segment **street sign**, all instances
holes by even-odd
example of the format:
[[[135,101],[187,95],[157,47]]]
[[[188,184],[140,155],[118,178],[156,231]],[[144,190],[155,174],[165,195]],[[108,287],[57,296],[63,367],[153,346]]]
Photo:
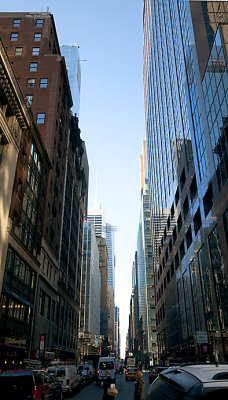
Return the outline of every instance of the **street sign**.
[[[208,333],[205,331],[197,331],[196,334],[196,342],[199,344],[204,344],[208,343]]]

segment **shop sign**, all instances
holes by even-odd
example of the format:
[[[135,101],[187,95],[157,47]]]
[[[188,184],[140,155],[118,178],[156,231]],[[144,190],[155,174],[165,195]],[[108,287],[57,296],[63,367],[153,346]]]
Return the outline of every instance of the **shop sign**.
[[[50,360],[54,360],[55,357],[55,353],[53,352],[49,352],[45,351],[44,356],[45,359]]]
[[[205,331],[206,332],[202,331],[197,331],[196,334],[196,342],[199,344],[204,344],[208,343],[208,333]]]
[[[5,337],[5,341],[4,339],[5,344],[20,346],[21,346],[25,347],[27,344],[27,340],[22,338],[9,337]]]

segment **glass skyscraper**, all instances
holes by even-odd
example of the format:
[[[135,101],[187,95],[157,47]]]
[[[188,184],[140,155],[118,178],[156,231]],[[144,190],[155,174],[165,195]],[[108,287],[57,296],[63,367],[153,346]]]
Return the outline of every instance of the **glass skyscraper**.
[[[81,72],[79,54],[78,45],[76,44],[71,46],[67,45],[60,46],[61,55],[64,56],[68,73],[68,75],[71,91],[73,102],[72,110],[73,114],[77,114],[78,117],[79,115],[80,99],[81,77]]]
[[[152,247],[151,243],[152,239],[151,234],[151,219],[150,217],[151,213],[149,193],[148,180],[147,146],[145,139],[143,142],[143,151],[140,157],[141,177],[141,205],[139,227],[138,231],[137,252],[137,278],[138,286],[137,284],[139,311],[139,319],[142,319],[143,329],[143,349],[142,347],[145,362],[149,363],[152,359],[157,358],[156,328],[155,307],[154,275],[154,273],[152,262]]]
[[[227,285],[228,279],[227,261],[228,193],[227,183],[228,159],[227,125],[228,109],[227,54],[228,32],[228,3],[224,1],[144,0],[143,16],[144,36],[144,91],[148,160],[149,189],[151,206],[153,268],[155,273],[156,316],[159,356],[162,361],[198,361],[213,360],[216,352],[221,360],[228,360],[228,307],[226,299],[228,295]],[[198,339],[204,335],[204,341]]]

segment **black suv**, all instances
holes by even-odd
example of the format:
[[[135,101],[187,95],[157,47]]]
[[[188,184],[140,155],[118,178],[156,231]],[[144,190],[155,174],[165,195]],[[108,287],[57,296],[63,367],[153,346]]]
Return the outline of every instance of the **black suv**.
[[[220,365],[217,367],[213,364],[196,364],[194,365],[184,365],[177,367],[171,367],[160,373],[158,378],[154,380],[145,396],[144,400],[194,400],[198,399],[213,400],[228,400],[228,364]]]

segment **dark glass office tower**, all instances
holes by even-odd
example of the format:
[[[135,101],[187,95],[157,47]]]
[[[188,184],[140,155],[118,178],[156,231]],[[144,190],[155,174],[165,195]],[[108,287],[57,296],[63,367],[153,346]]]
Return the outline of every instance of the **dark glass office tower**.
[[[228,165],[228,92],[227,50],[228,46],[228,3],[224,1],[144,0],[143,16],[144,32],[144,90],[149,172],[149,182],[151,207],[153,267],[155,271],[156,297],[156,314],[159,358],[166,364],[170,362],[213,360],[216,353],[221,361],[228,360],[228,254],[227,250],[228,214],[228,183],[227,179]]]

